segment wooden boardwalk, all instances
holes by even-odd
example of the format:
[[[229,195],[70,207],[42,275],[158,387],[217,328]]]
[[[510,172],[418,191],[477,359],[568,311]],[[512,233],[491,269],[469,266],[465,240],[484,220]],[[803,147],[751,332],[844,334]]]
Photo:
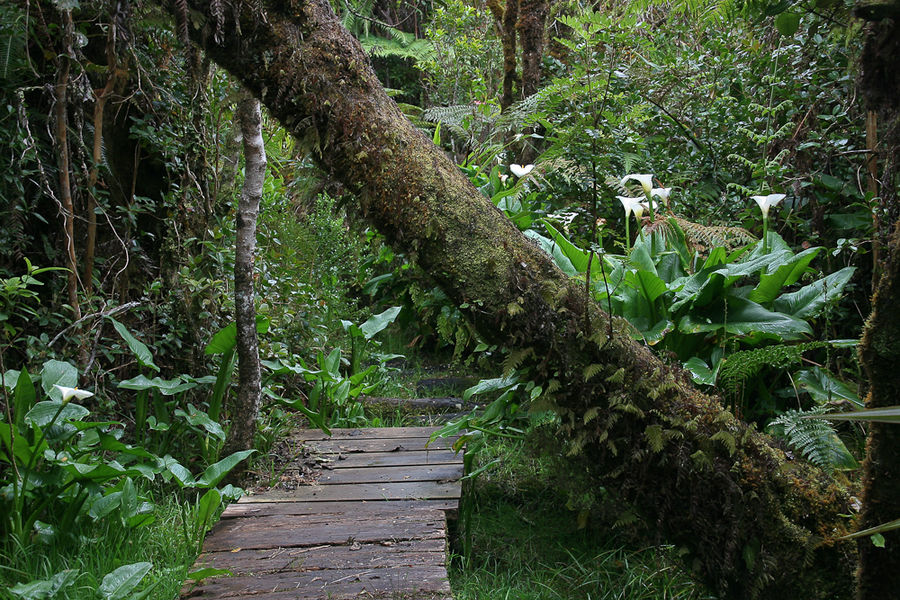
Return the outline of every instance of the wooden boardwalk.
[[[451,596],[446,569],[446,518],[457,510],[463,457],[449,449],[450,440],[439,440],[425,448],[434,427],[393,428],[333,430],[330,437],[317,430],[302,430],[294,434],[296,441],[312,448],[323,468],[317,483],[292,490],[274,490],[247,497],[229,507],[207,537],[194,569],[209,567],[231,570],[233,576],[210,578],[197,585],[185,587],[181,598],[251,598],[255,600],[318,600],[356,598],[378,598],[412,600],[450,600]]]

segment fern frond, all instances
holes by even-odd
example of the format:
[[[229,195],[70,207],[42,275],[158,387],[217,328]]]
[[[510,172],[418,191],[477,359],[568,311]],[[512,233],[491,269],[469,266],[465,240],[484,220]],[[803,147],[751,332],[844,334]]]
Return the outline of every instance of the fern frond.
[[[799,363],[804,352],[813,349],[828,346],[827,342],[815,341],[799,344],[789,345],[783,344],[736,352],[723,361],[719,371],[718,382],[719,387],[726,395],[738,393],[746,381],[759,374],[764,367],[784,368]]]
[[[769,424],[767,431],[772,435],[783,439],[811,462],[821,468],[856,468],[857,462],[837,435],[834,428],[827,420],[806,418],[811,415],[826,415],[826,407],[817,407],[808,411],[790,410],[775,419]]]
[[[730,250],[736,247],[743,246],[757,241],[756,237],[747,230],[741,227],[717,226],[703,225],[676,216],[675,220],[684,232],[688,241],[694,245],[701,244],[707,247],[724,247]]]

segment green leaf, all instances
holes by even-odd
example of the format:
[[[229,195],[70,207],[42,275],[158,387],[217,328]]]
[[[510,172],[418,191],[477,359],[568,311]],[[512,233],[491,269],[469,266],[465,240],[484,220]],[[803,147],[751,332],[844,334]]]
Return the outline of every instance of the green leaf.
[[[783,12],[775,17],[775,25],[777,30],[784,36],[789,37],[794,35],[799,30],[800,20],[800,15],[796,13],[787,12]]]
[[[678,324],[679,330],[686,333],[712,332],[721,330],[737,335],[764,334],[787,340],[800,338],[802,334],[812,334],[812,330],[808,323],[789,315],[771,311],[754,302],[735,296],[729,296],[726,300],[717,302],[706,311],[685,315]]]
[[[370,318],[362,324],[359,328],[365,339],[369,340],[375,335],[386,328],[389,325],[395,321],[402,308],[398,306],[390,308]]]
[[[204,534],[209,527],[215,515],[215,513],[221,504],[222,496],[219,490],[215,488],[211,488],[198,500],[195,516],[195,530],[199,537]]]
[[[482,380],[477,384],[464,390],[463,395],[463,400],[468,401],[474,395],[501,390],[505,390],[518,382],[518,376],[514,373],[506,377],[496,378],[492,379]]]
[[[61,401],[43,401],[35,404],[33,408],[25,415],[25,421],[39,427],[44,427],[53,421],[56,416],[55,422],[63,422],[67,420],[80,420],[90,414],[90,411],[84,407],[70,402],[64,405]]]
[[[541,247],[544,252],[551,256],[559,268],[568,276],[573,277],[579,274],[573,265],[570,259],[565,255],[560,246],[548,238],[539,234],[533,230],[529,229],[524,232],[525,236],[535,240]]]
[[[588,259],[588,252],[580,249],[570,242],[556,229],[545,219],[540,220],[548,231],[553,242],[557,244],[562,252],[569,260],[578,273],[584,273],[587,271]]]
[[[768,269],[761,274],[759,284],[751,292],[748,297],[752,301],[762,304],[770,302],[778,296],[783,288],[794,284],[806,271],[810,263],[818,254],[822,248],[817,247],[808,249],[798,254],[790,257],[783,263],[770,265]]]
[[[21,583],[8,589],[8,591],[24,600],[34,600],[53,599],[59,597],[61,592],[72,585],[76,580],[79,574],[78,569],[67,569],[54,574],[49,580],[38,580],[25,583]]]
[[[870,409],[866,409],[852,412],[836,413],[831,413],[824,415],[810,415],[803,418],[816,419],[839,420],[891,423],[900,424],[900,406],[893,406],[884,408]]]
[[[824,404],[838,399],[845,400],[863,409],[864,404],[856,393],[845,383],[839,380],[826,370],[819,367],[813,367],[799,372],[794,378],[795,383],[808,392],[818,404]]]
[[[683,367],[692,374],[692,380],[696,383],[710,386],[715,385],[720,363],[717,364],[715,370],[711,369],[705,361],[698,357],[693,357],[684,363]]]
[[[188,412],[181,409],[175,409],[175,415],[184,418],[190,425],[201,428],[214,437],[221,441],[225,440],[226,435],[223,429],[219,423],[213,420],[204,412],[198,409],[191,404],[188,404]]]
[[[22,433],[25,429],[25,417],[28,411],[34,406],[36,398],[35,388],[27,369],[23,368],[16,381],[14,393],[14,417],[17,429]]]
[[[53,386],[58,385],[65,387],[76,387],[78,380],[78,373],[76,368],[67,362],[54,360],[50,360],[44,363],[41,374],[41,384],[44,391],[51,399],[58,400],[62,399],[61,392]]]
[[[179,377],[167,380],[157,377],[150,379],[143,375],[139,375],[131,379],[123,381],[118,384],[119,388],[138,391],[150,389],[155,389],[165,396],[172,396],[193,388],[198,385],[194,382],[188,382],[184,381]]]
[[[124,340],[141,365],[157,372],[161,370],[155,365],[152,355],[147,346],[132,335],[124,325],[112,317],[108,317],[116,330]]]
[[[251,449],[237,452],[209,466],[202,475],[194,484],[197,487],[212,487],[216,485],[238,464],[256,451]]]
[[[237,330],[235,322],[231,322],[215,334],[205,348],[205,354],[211,355],[227,353],[235,348],[237,339]],[[271,321],[265,316],[257,314],[256,319],[257,334],[263,334],[267,332]]]
[[[122,566],[108,574],[104,577],[98,590],[101,596],[107,600],[117,600],[126,598],[140,583],[147,574],[152,568],[152,563],[148,562],[139,562]]]
[[[792,316],[796,318],[809,319],[815,317],[828,305],[842,296],[843,290],[855,271],[855,267],[846,267],[794,292],[783,295],[776,299],[773,305],[775,310]]]

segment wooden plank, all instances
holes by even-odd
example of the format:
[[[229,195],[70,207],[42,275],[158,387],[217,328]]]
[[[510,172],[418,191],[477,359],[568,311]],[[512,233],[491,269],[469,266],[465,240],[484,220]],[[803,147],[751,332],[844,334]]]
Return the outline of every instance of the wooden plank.
[[[307,440],[353,439],[404,439],[412,437],[429,437],[440,427],[426,426],[420,427],[396,427],[374,428],[347,428],[331,429],[331,436],[317,429],[302,429],[294,431],[291,435],[292,439]]]
[[[396,500],[457,499],[461,496],[461,487],[458,481],[445,483],[430,481],[394,483],[339,484],[306,486],[289,491],[281,490],[272,490],[256,495],[257,499],[268,502],[312,502]]]
[[[339,600],[362,597],[404,598],[450,598],[450,591],[446,571],[443,567],[426,566],[385,569],[340,569],[303,572],[286,572],[249,576],[210,578],[194,590],[183,593],[182,598],[218,598],[251,597],[257,600],[284,600],[289,598],[296,600]]]
[[[445,518],[443,512],[430,515],[412,515],[408,517],[396,516],[389,519],[364,519],[352,521],[337,518],[306,522],[300,517],[282,515],[267,517],[232,519],[221,521],[214,527],[204,544],[204,549],[209,552],[229,552],[239,549],[258,549],[343,544],[351,541],[359,543],[420,539],[443,539],[445,535]]]
[[[391,568],[401,566],[441,566],[445,564],[445,539],[428,539],[426,540],[386,541],[375,544],[321,545],[309,547],[265,549],[242,549],[236,552],[206,552],[198,558],[195,568],[207,567],[221,569],[229,569],[233,575],[259,574],[285,571],[302,571],[327,569],[378,568]]]
[[[256,516],[289,515],[321,515],[326,514],[337,515],[371,510],[384,517],[399,513],[406,514],[416,511],[431,510],[446,512],[456,510],[458,503],[455,499],[445,500],[380,501],[344,502],[267,502],[257,496],[244,496],[239,502],[229,505],[222,515],[222,519]]]
[[[320,484],[379,483],[417,481],[441,481],[448,482],[458,480],[463,474],[463,464],[455,464],[416,466],[345,468],[323,471],[318,480]]]
[[[325,468],[347,468],[385,466],[447,464],[462,463],[463,455],[446,449],[400,452],[377,452],[355,453],[338,455],[334,454],[324,455],[330,460],[322,463]]]
[[[346,454],[368,452],[403,452],[445,449],[449,448],[454,440],[450,438],[440,438],[431,443],[428,437],[411,437],[407,438],[369,439],[368,438],[350,439],[302,440],[292,438],[295,442],[304,444],[314,452],[326,454]]]

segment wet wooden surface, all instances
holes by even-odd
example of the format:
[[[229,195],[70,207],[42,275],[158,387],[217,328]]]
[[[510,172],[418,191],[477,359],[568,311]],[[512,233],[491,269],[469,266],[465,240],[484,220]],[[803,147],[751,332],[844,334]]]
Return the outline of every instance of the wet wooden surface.
[[[230,506],[207,537],[194,570],[205,568],[228,569],[232,574],[186,584],[181,598],[251,598],[255,600],[337,600],[351,598],[402,598],[406,600],[451,600],[446,568],[446,519],[457,511],[463,455],[451,452],[448,439],[427,444],[434,427],[333,430],[330,437],[317,430],[302,430],[292,435],[293,440],[314,451],[313,459],[320,471],[315,485],[302,485],[292,490],[276,489],[245,497]],[[308,465],[311,459],[308,455],[299,459]],[[301,471],[301,464],[287,466]]]

